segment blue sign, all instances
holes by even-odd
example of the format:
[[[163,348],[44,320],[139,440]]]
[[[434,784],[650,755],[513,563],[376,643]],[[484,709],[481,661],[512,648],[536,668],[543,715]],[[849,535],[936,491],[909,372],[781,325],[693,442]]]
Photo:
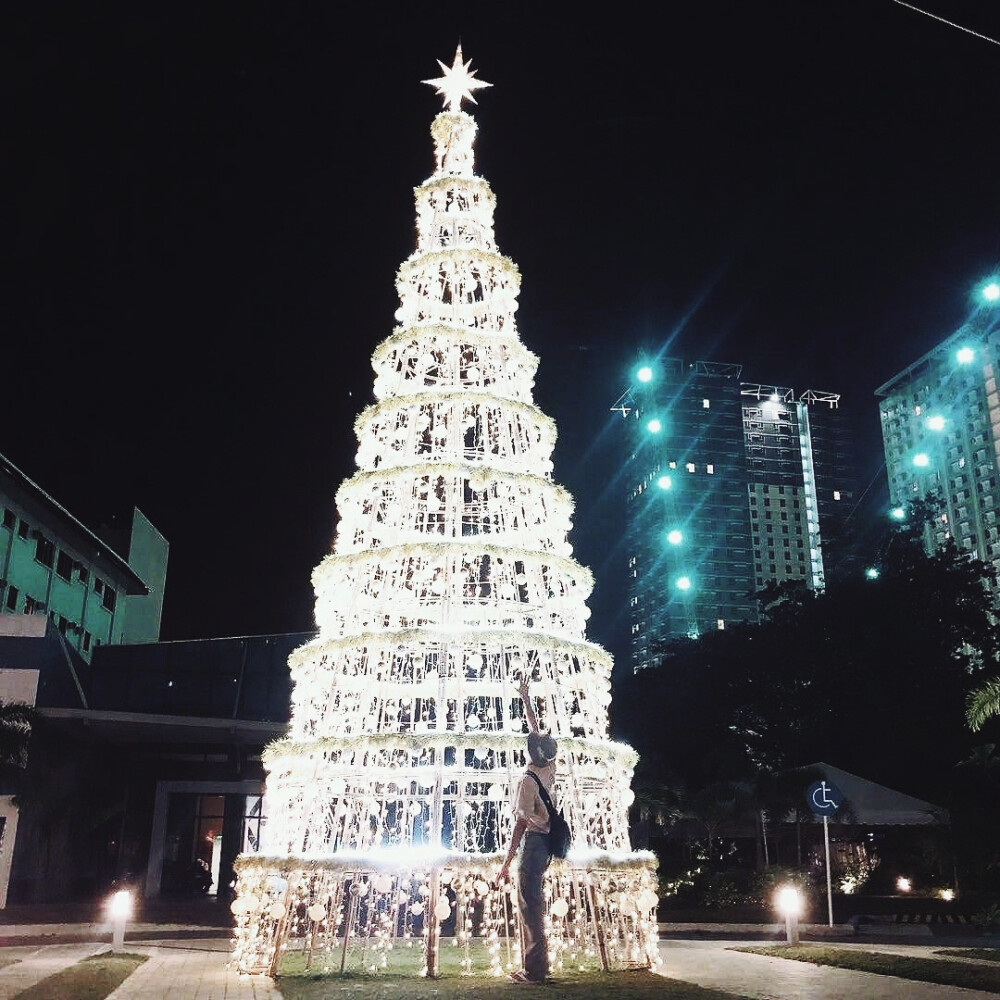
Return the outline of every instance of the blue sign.
[[[836,812],[842,803],[843,796],[839,789],[829,781],[823,780],[812,784],[807,791],[807,801],[814,814],[821,816],[829,816]]]

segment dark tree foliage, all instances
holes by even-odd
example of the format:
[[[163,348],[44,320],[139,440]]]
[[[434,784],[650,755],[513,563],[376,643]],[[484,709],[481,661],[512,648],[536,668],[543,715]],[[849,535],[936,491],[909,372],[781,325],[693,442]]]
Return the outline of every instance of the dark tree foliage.
[[[0,702],[0,793],[14,793],[17,797],[23,793],[29,741],[35,717],[34,710],[26,704]]]
[[[654,761],[667,761],[673,783],[693,790],[723,781],[758,781],[759,776],[822,761],[947,807],[957,764],[970,756],[975,741],[964,723],[967,693],[996,671],[997,637],[990,613],[991,570],[950,547],[929,557],[924,550],[924,534],[935,515],[930,504],[913,504],[907,520],[889,532],[877,556],[878,577],[837,581],[819,596],[797,585],[775,585],[761,594],[762,623],[731,628],[672,644],[662,668],[623,678],[612,702],[612,731]],[[646,784],[655,779],[641,763],[638,775]]]

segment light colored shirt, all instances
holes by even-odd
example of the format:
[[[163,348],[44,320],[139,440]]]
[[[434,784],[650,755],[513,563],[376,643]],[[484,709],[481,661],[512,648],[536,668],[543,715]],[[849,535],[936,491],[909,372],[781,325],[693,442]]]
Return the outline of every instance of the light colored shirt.
[[[549,813],[539,793],[538,787],[534,779],[525,774],[521,779],[518,787],[514,810],[515,817],[525,819],[529,831],[548,833],[550,828]],[[551,797],[551,792],[555,779],[555,768],[551,766],[539,768],[529,764],[528,770],[536,774]]]

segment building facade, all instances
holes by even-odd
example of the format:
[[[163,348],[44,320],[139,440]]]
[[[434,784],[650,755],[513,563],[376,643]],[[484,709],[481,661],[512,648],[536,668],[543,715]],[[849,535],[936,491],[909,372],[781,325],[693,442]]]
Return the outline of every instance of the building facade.
[[[1000,310],[984,304],[961,329],[877,389],[890,500],[903,516],[909,501],[926,498],[939,505],[936,517],[927,529],[926,540],[929,551],[953,538],[959,549],[1000,569],[1000,396],[996,382],[1000,365]]]
[[[825,585],[824,559],[835,555],[856,493],[849,435],[839,410],[839,395],[810,390],[797,397],[791,389],[742,381],[741,365],[662,358],[640,366],[636,381],[613,408],[623,414],[629,449],[627,514],[630,656],[634,670],[659,665],[668,641],[757,619],[757,592],[770,582],[801,581],[820,591]]]
[[[134,508],[129,529],[110,529],[98,537],[7,459],[0,455],[0,614],[44,615],[53,622],[68,644],[88,662],[98,645],[157,641],[159,635],[168,551],[167,542],[141,512]]]

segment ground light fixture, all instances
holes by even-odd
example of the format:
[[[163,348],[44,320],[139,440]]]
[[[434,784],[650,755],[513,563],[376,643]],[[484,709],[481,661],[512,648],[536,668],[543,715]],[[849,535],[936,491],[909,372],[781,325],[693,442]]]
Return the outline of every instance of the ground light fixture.
[[[775,898],[775,906],[779,913],[785,918],[786,940],[789,945],[795,946],[799,944],[799,932],[798,921],[803,909],[803,901],[801,892],[796,886],[788,885],[779,888]]]
[[[113,893],[108,902],[108,912],[112,925],[113,935],[112,952],[120,952],[124,950],[124,938],[125,926],[133,910],[133,901],[131,891],[123,889]]]

